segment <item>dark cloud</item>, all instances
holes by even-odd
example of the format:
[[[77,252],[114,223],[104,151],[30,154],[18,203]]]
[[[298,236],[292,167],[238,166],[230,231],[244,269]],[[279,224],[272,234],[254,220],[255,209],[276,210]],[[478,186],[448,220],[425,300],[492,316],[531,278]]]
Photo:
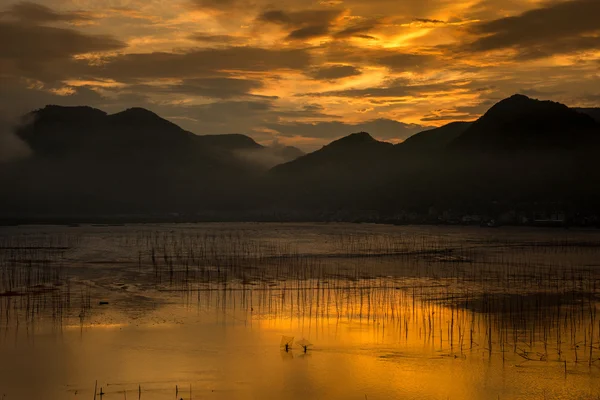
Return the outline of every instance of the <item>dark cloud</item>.
[[[318,104],[307,104],[303,106],[303,109],[310,112],[319,112],[324,110],[324,108],[322,105]]]
[[[265,139],[272,139],[272,134],[263,132],[269,123],[277,123],[282,119],[290,119],[297,120],[305,118],[334,118],[335,116],[323,114],[322,110],[310,109],[292,110],[280,109],[272,99],[230,100],[222,100],[206,104],[192,105],[169,104],[151,102],[151,95],[144,99],[132,94],[128,99],[122,98],[118,101],[121,109],[131,107],[125,101],[133,101],[135,105],[149,109],[154,112],[195,133],[201,134],[245,133],[255,137],[260,136]]]
[[[517,50],[519,58],[528,59],[545,57],[555,54],[569,53],[578,51],[598,48],[600,40],[597,35],[600,31],[600,0],[572,0],[561,2],[553,2],[544,7],[525,12],[520,15],[498,19],[474,25],[470,28],[470,32],[480,37],[467,45],[465,49],[478,52],[495,50],[510,49]]]
[[[371,39],[375,39],[375,38],[367,34],[376,28],[381,25],[381,19],[367,19],[354,24],[349,26],[342,30],[337,32],[333,35],[335,38],[342,39],[352,37],[358,37]]]
[[[323,52],[327,62],[334,63],[360,65],[374,65],[385,66],[395,72],[401,72],[410,71],[414,72],[421,71],[438,66],[444,60],[439,56],[419,53],[417,48],[414,53],[405,52],[392,49],[374,48],[365,48],[352,45],[345,41],[332,41],[321,46],[320,48]]]
[[[280,10],[269,10],[262,13],[257,17],[257,22],[276,24],[284,27],[289,30],[288,39],[295,40],[309,39],[315,37],[325,36],[330,32],[332,25],[341,14],[342,10],[329,9],[325,10],[308,10],[288,12]]]
[[[297,29],[289,33],[287,37],[289,39],[297,40],[308,39],[316,37],[326,36],[329,32],[329,27],[324,25],[315,25],[313,26],[309,26]]]
[[[45,6],[31,2],[19,2],[9,7],[7,11],[0,13],[0,17],[7,16],[18,19],[23,23],[27,23],[36,24],[50,22],[78,22],[91,20],[91,18],[86,14],[82,12],[75,12],[59,13]]]
[[[230,10],[234,7],[238,6],[242,1],[240,0],[191,0],[192,6],[202,9],[211,9],[226,10]]]
[[[310,56],[307,50],[301,49],[285,49],[275,50],[253,47],[229,47],[225,48],[195,49],[180,53],[164,52],[125,54],[108,57],[104,59],[104,64],[99,66],[90,66],[87,71],[93,76],[108,78],[125,82],[143,79],[172,77],[181,78],[200,77],[226,71],[246,71],[265,72],[277,70],[305,70],[310,64]]]
[[[260,80],[256,80],[222,77],[217,77],[213,78],[198,78],[184,79],[181,83],[161,86],[153,85],[135,85],[127,89],[136,92],[152,93],[156,94],[161,93],[183,94],[213,98],[218,99],[229,99],[239,97],[249,96],[251,91],[262,88],[264,83]],[[259,98],[264,96],[255,96]]]
[[[378,38],[370,35],[360,34],[359,35],[355,35],[355,37],[370,40],[378,40]]]
[[[353,66],[345,65],[337,65],[335,66],[330,66],[316,69],[310,73],[310,76],[318,80],[332,80],[361,75],[361,70]]]
[[[344,97],[367,98],[395,98],[409,96],[426,96],[432,93],[455,90],[477,91],[472,85],[464,85],[465,81],[451,81],[436,83],[416,85],[405,79],[397,79],[390,82],[385,86],[360,89],[348,89],[344,90],[328,91],[317,93],[307,93],[302,96],[331,97]]]
[[[374,60],[378,64],[388,67],[392,70],[401,72],[406,71],[423,70],[439,59],[436,57],[431,55],[404,53],[397,53],[380,57]]]
[[[242,38],[234,36],[228,35],[214,35],[206,33],[194,33],[189,36],[190,39],[199,42],[204,43],[225,44],[229,45],[238,43],[242,41]]]
[[[397,121],[388,119],[377,119],[361,123],[352,124],[336,121],[332,121],[312,123],[272,123],[266,125],[271,129],[276,131],[282,136],[292,137],[299,136],[308,138],[325,139],[331,140],[339,138],[355,132],[368,132],[373,136],[379,139],[385,140],[392,139],[403,140],[424,129],[425,127],[419,125],[407,124]]]
[[[426,24],[444,24],[447,22],[439,20],[435,19],[420,18],[416,18],[412,21]]]
[[[294,27],[300,27],[310,25],[328,25],[337,19],[343,10],[326,9],[324,10],[308,10],[288,12],[280,10],[272,10],[266,11],[259,15],[258,20],[263,22],[267,22]]]
[[[45,81],[63,79],[69,71],[74,72],[78,65],[71,59],[77,55],[89,53],[97,53],[124,49],[127,45],[113,37],[105,35],[89,35],[71,29],[23,24],[0,22],[0,64],[5,74],[31,78]]]
[[[23,25],[12,23],[0,23],[0,58],[13,59],[20,62],[45,60],[56,58],[68,58],[75,55],[96,52],[102,52],[126,48],[126,44],[108,35],[92,35],[84,34],[72,29],[38,26]]]
[[[458,120],[467,121],[473,121],[490,109],[490,108],[502,98],[495,99],[483,98],[479,100],[479,101],[472,105],[467,105],[452,107],[454,108],[433,110],[420,119],[423,122],[428,122],[445,121],[449,122]]]

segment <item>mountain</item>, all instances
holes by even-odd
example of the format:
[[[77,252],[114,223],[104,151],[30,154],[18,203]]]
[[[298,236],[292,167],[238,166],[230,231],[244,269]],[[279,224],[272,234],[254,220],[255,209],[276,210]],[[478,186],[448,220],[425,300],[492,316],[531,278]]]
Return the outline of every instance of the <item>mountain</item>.
[[[575,108],[575,110],[581,113],[588,115],[593,118],[596,122],[600,123],[600,108]]]
[[[320,178],[339,173],[353,173],[367,165],[382,158],[391,155],[394,146],[390,143],[378,141],[372,137],[369,133],[363,132],[352,134],[337,140],[312,153],[303,156],[293,161],[274,167],[271,171],[274,175],[287,174],[302,174],[305,176],[312,176]]]
[[[600,136],[600,125],[589,116],[556,102],[535,100],[523,95],[515,95],[497,103],[453,141],[449,144],[453,149],[475,151],[485,153],[494,153],[524,151],[559,150],[571,150],[597,144]]]
[[[208,146],[232,150],[259,149],[265,148],[249,137],[241,134],[222,134],[220,135],[204,135],[198,136],[198,141]]]
[[[377,170],[381,162],[393,156],[394,152],[394,144],[378,141],[366,132],[358,132],[337,140],[312,153],[303,156],[293,161],[276,166],[270,170],[268,176],[269,188],[266,190],[273,194],[270,200],[278,207],[304,209],[331,209],[349,207],[355,208],[362,206],[367,198],[373,195],[369,188],[381,184]]]
[[[281,145],[263,146],[246,135],[195,135],[145,109],[133,108],[113,115],[88,107],[65,107],[49,106],[27,115],[27,123],[15,132],[32,150],[32,156],[0,165],[0,184],[5,190],[0,199],[0,210],[11,215],[160,215],[201,213],[211,219],[252,219],[257,215],[273,218],[337,219],[346,220],[374,212],[388,216],[415,213],[429,217],[431,209],[488,215],[509,210],[565,209],[588,213],[600,213],[600,172],[594,164],[600,144],[600,124],[593,117],[596,109],[572,109],[562,104],[516,95],[497,103],[475,122],[457,122],[418,133],[397,145],[379,141],[366,132],[355,133],[334,141],[317,151],[305,155],[298,149]]]
[[[418,133],[410,137],[396,146],[404,152],[410,152],[417,153],[437,151],[442,150],[455,139],[466,131],[472,124],[471,122],[453,122],[441,127],[428,130]]]
[[[33,156],[21,162],[18,167],[10,166],[11,172],[2,171],[5,179],[11,182],[12,199],[4,199],[21,211],[45,213],[51,211],[57,213],[143,212],[177,210],[189,211],[199,208],[214,208],[240,203],[239,199],[250,202],[250,196],[243,195],[263,171],[270,167],[241,156],[240,152],[252,152],[270,158],[272,150],[243,135],[195,135],[145,109],[133,108],[111,115],[91,107],[70,107],[48,106],[29,114],[23,119],[28,122],[15,132],[32,150]]]
[[[588,181],[593,172],[591,152],[599,148],[600,127],[592,118],[558,103],[534,100],[522,95],[515,95],[496,104],[475,122],[457,122],[416,134],[396,146],[378,142],[366,133],[354,134],[336,141],[318,151],[272,169],[271,173],[276,179],[279,195],[283,208],[340,209],[363,209],[390,212],[400,209],[411,209],[423,212],[432,206],[482,212],[493,202],[500,204],[579,202],[586,198],[586,194],[596,196],[597,190],[590,187]]]
[[[127,151],[154,151],[158,152],[173,151],[194,152],[209,149],[216,151],[261,150],[265,148],[247,136],[239,134],[207,135],[200,136],[184,130],[175,124],[162,118],[150,111],[140,108],[132,108],[115,114],[109,115],[102,111],[88,107],[70,107],[49,106],[33,112],[24,118],[31,122],[16,132],[32,149],[36,155],[51,156],[61,156],[92,153],[97,154],[107,151],[114,155],[115,150],[120,149]]]

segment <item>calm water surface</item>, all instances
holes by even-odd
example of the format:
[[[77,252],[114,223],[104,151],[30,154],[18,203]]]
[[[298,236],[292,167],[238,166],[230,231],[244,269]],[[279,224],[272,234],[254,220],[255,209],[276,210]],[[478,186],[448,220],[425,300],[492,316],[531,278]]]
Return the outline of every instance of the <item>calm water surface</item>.
[[[0,230],[0,399],[90,399],[94,396],[109,399],[307,399],[597,399],[600,395],[600,321],[596,316],[600,278],[600,233],[593,231],[540,230],[507,228],[400,227],[339,224],[203,224],[195,225],[148,225],[105,227],[13,227]],[[295,338],[289,352],[281,347],[282,336]],[[297,343],[304,340],[311,343],[306,352]]]

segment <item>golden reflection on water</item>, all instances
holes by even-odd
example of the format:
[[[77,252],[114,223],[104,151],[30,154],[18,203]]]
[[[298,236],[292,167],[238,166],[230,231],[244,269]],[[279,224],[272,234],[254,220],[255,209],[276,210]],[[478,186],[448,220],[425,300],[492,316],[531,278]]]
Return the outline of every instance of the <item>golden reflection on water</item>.
[[[581,343],[577,363],[568,339],[564,339],[560,361],[554,344],[558,332],[551,328],[545,333],[546,343],[539,341],[543,334],[525,330],[514,336],[502,327],[505,316],[489,316],[459,308],[415,299],[403,290],[384,288],[375,291],[375,281],[365,286],[369,299],[362,299],[362,314],[359,294],[330,294],[320,289],[331,301],[307,306],[310,294],[289,293],[288,299],[278,288],[270,291],[214,290],[191,294],[197,303],[169,304],[148,313],[137,321],[105,322],[127,318],[110,308],[99,308],[92,313],[91,320],[80,325],[68,323],[60,331],[51,326],[37,326],[34,331],[21,327],[4,328],[0,340],[0,389],[7,399],[66,399],[91,398],[96,379],[108,398],[138,398],[140,386],[143,399],[173,399],[176,385],[180,398],[188,399],[190,384],[193,398],[239,399],[256,398],[274,399],[335,398],[420,398],[443,399],[536,398],[594,398],[600,390],[597,362],[589,366],[584,343],[588,321],[580,315],[574,326],[564,328],[561,334]],[[310,340],[313,345],[306,353],[296,345],[286,354],[280,347],[281,335]],[[514,347],[529,354],[529,361],[513,351]],[[593,345],[594,358],[599,354]],[[542,361],[539,354],[548,354]]]
[[[203,247],[206,255],[190,259],[181,241],[156,254],[157,264],[139,265],[136,251],[131,264],[100,264],[97,277],[71,281],[67,288],[16,293],[0,298],[0,399],[91,399],[96,381],[107,399],[140,398],[154,400],[177,398],[254,399],[342,398],[347,399],[596,399],[600,392],[600,323],[597,317],[596,273],[590,268],[574,269],[573,264],[588,265],[596,250],[589,245],[574,255],[543,251],[527,252],[488,251],[482,262],[474,261],[471,248],[440,261],[438,252],[449,244],[433,240],[436,261],[408,258],[346,258],[319,260],[297,256],[272,259],[262,247],[258,259],[224,258],[211,247]],[[226,253],[253,251],[255,245],[235,237],[229,243],[219,236],[219,246],[226,245]],[[305,338],[313,344],[306,353],[296,344],[288,353],[280,347],[281,336],[293,336],[296,342]],[[419,251],[422,241],[390,241],[395,251],[406,247]],[[365,250],[361,241],[351,241],[345,247],[349,253]],[[386,238],[367,242],[370,252],[374,245],[389,246]],[[570,264],[546,266],[547,260],[568,260]],[[202,236],[193,249],[206,245]],[[218,264],[235,263],[228,271]],[[289,252],[289,248],[273,247],[275,251]],[[92,248],[103,251],[105,244]],[[175,256],[165,255],[168,248]]]

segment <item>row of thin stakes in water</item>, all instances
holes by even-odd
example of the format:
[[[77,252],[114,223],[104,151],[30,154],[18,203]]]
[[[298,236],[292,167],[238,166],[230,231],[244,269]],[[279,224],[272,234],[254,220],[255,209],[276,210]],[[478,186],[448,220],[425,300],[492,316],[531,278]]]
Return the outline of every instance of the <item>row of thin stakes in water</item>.
[[[330,241],[339,251],[320,255],[302,253],[293,241],[261,240],[239,233],[220,233],[190,235],[157,233],[121,239],[138,255],[137,268],[153,268],[158,288],[174,288],[186,292],[197,291],[197,302],[214,306],[213,299],[230,308],[233,301],[225,302],[229,295],[247,312],[274,318],[284,315],[306,316],[317,319],[342,318],[387,324],[408,337],[409,332],[431,340],[446,337],[446,343],[460,343],[460,350],[474,346],[505,354],[508,347],[526,361],[550,359],[564,361],[570,353],[577,362],[585,354],[590,365],[595,365],[600,329],[596,320],[598,276],[595,270],[578,261],[596,257],[597,247],[580,243],[570,245],[565,242],[525,244],[511,252],[507,243],[497,244],[501,251],[480,254],[480,248],[453,243],[450,239],[427,236],[422,238],[383,238],[378,235],[334,235]],[[29,237],[21,245],[14,237],[0,245],[0,274],[4,296],[0,296],[0,311],[4,316],[25,314],[24,321],[32,320],[40,310],[48,309],[60,319],[66,310],[78,316],[84,315],[90,303],[89,293],[71,289],[68,282],[61,282],[62,255],[67,251],[56,238],[34,243]],[[450,319],[441,321],[442,309],[425,314],[420,309],[435,306],[452,310]],[[45,286],[59,283],[60,290],[45,291]],[[23,289],[24,293],[15,296],[10,292]],[[561,248],[560,254],[547,249]],[[81,304],[72,308],[72,299]]]

